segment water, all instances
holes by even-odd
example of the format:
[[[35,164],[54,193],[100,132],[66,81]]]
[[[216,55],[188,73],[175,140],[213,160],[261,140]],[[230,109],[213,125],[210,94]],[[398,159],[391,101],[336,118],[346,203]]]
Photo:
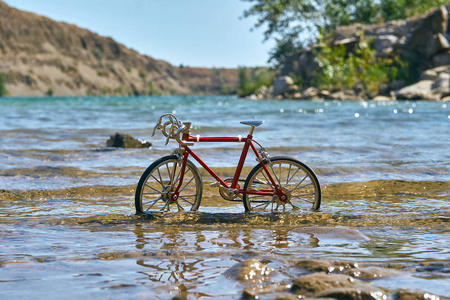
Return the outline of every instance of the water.
[[[392,295],[397,289],[406,288],[432,292],[442,296],[450,296],[450,232],[449,228],[450,130],[450,108],[446,102],[245,101],[232,97],[177,97],[91,98],[0,98],[0,238],[0,295],[29,299],[42,297],[59,298],[121,298],[140,297],[169,299],[181,293],[193,299],[209,296],[239,299],[245,285],[222,276],[229,267],[247,258],[255,258],[282,272],[281,282],[290,282],[297,276],[290,266],[298,259],[345,260],[401,270],[401,274],[391,279],[374,280],[373,284],[386,288]],[[156,216],[152,218],[135,216],[133,203],[134,189],[143,171],[156,158],[170,153],[176,147],[173,141],[166,147],[163,135],[150,136],[157,118],[165,112],[174,112],[180,120],[193,122],[193,136],[246,136],[249,127],[239,124],[241,120],[262,119],[267,122],[255,130],[255,139],[264,145],[272,155],[290,155],[306,163],[316,171],[323,188],[323,205],[320,213],[304,212],[298,215],[244,215],[243,204],[223,201],[215,189],[209,187],[210,176],[204,176],[205,190],[199,213]],[[221,174],[231,174],[238,161],[242,144],[202,144],[193,146],[196,153]],[[106,140],[116,132],[123,132],[154,143],[151,149],[105,149]],[[246,162],[245,174],[257,162],[250,156]]]

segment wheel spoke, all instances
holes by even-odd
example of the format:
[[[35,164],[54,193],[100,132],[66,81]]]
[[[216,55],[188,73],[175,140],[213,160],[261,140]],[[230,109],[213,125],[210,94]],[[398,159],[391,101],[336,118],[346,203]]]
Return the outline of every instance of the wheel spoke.
[[[136,209],[137,213],[148,212],[154,212],[158,211],[165,212],[176,211],[180,212],[184,210],[196,210],[200,204],[202,192],[202,185],[201,176],[198,170],[192,162],[188,161],[184,169],[178,166],[179,160],[174,156],[168,156],[160,159],[151,165],[143,174],[137,188],[135,199]],[[172,201],[169,197],[169,192],[174,192],[178,186],[180,187],[178,191],[178,201]],[[183,176],[183,182],[180,181]]]
[[[193,205],[193,203],[187,199],[186,200],[185,196],[180,196],[181,199],[190,204]]]
[[[293,198],[303,201],[313,204],[314,202],[314,201],[306,199],[307,198],[303,198],[301,197],[296,196],[294,197]]]
[[[276,182],[278,182],[278,185],[281,186],[280,180],[277,176],[275,171],[273,167],[273,165],[271,162],[270,167],[272,171],[272,173],[275,178]],[[268,181],[268,182],[272,182],[265,176]],[[281,168],[281,163],[280,166]],[[263,174],[265,175],[264,172]]]
[[[303,185],[299,187],[297,187],[291,190],[288,191],[292,192],[295,190],[300,189],[301,189],[308,186],[313,185],[312,181],[311,183]]]
[[[162,178],[161,173],[159,169],[159,167],[157,170],[159,178],[160,178],[160,181],[159,181],[161,184],[164,189],[164,182]],[[158,181],[156,178],[154,179]],[[154,177],[153,174],[152,176]]]
[[[168,172],[168,176],[172,183],[173,183],[173,178],[169,167],[169,163],[167,163],[165,164],[166,168],[167,172]]]
[[[183,211],[184,211],[184,209],[178,202],[177,200],[176,204],[178,208],[178,212]]]
[[[162,192],[163,191],[159,191],[151,186],[147,183],[145,185],[150,188],[157,192],[157,193],[161,194]]]
[[[169,202],[170,201],[166,201],[164,206],[159,210],[162,211],[166,211],[166,207],[168,212],[169,210],[170,212]]]
[[[194,177],[192,177],[185,185],[184,187],[180,189],[180,192],[186,189],[188,184],[192,182],[193,179],[194,181]],[[190,187],[196,186],[194,185]],[[190,188],[189,186],[188,188]]]
[[[254,208],[260,208],[258,207],[264,206],[263,209],[265,209],[272,203],[274,202],[270,201],[265,201],[263,202],[258,202],[259,204],[254,206]]]
[[[303,183],[303,182],[307,177],[308,179],[308,175],[306,175],[294,188],[293,190],[297,189],[298,186]]]
[[[300,169],[299,167],[288,181],[289,182],[294,178]],[[289,183],[285,184],[288,185],[288,184]]]
[[[155,203],[157,203],[160,199],[161,201],[161,197],[153,201],[153,204],[149,206],[146,210],[147,211],[153,207]],[[144,204],[147,204],[151,202],[151,201],[148,202]]]
[[[317,210],[320,206],[321,195],[320,186],[312,170],[304,164],[294,159],[286,157],[274,157],[265,169],[260,163],[250,172],[245,184],[244,203],[246,210],[256,209],[275,212],[293,212],[312,208]],[[282,201],[275,191],[281,192],[288,197],[287,201]],[[266,172],[269,167],[270,173]]]
[[[268,186],[272,187],[273,186],[270,181],[267,177],[264,171],[263,170],[262,174],[265,179],[266,179],[266,183],[264,183]]]
[[[292,166],[293,165],[289,165],[289,168],[288,173],[286,177],[286,186],[288,186],[290,174]]]

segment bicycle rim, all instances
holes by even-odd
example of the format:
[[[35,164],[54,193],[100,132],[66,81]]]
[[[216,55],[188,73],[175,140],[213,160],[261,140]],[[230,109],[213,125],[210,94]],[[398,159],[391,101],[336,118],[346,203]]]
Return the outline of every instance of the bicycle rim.
[[[197,210],[200,204],[202,195],[202,183],[201,176],[197,168],[192,162],[188,161],[184,174],[184,178],[180,188],[177,201],[172,200],[170,196],[178,186],[181,174],[181,165],[179,165],[176,156],[167,156],[159,159],[149,166],[142,176],[138,184],[135,197],[136,213],[165,212],[170,212],[193,211]]]
[[[246,211],[261,211],[284,212],[299,212],[303,210],[319,210],[321,202],[321,191],[319,182],[313,171],[305,164],[297,160],[287,157],[274,157],[269,164],[267,161],[263,162],[266,166],[273,179],[275,180],[277,186],[280,187],[287,196],[286,200],[282,201],[275,195],[266,195],[244,194],[244,206]],[[271,192],[275,193],[275,189],[262,165],[258,164],[249,174],[245,183],[244,190],[248,192]]]

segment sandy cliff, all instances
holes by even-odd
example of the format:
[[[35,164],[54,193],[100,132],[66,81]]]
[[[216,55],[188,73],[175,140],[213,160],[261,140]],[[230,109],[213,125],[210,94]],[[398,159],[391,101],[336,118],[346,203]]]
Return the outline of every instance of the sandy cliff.
[[[175,67],[167,62],[143,55],[111,39],[67,23],[59,22],[31,13],[22,11],[9,6],[0,0],[0,72],[6,74],[7,82],[6,86],[11,96],[39,96],[48,94],[69,96],[74,95],[97,95],[202,94],[217,94],[236,90],[237,82],[237,69],[224,69],[184,68]]]

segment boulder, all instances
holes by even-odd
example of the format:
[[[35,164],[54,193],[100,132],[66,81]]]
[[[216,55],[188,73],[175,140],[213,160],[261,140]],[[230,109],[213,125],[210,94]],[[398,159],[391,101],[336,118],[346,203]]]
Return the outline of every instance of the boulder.
[[[387,56],[391,55],[394,51],[394,49],[398,43],[399,43],[400,39],[398,36],[391,34],[387,34],[389,35],[382,35],[376,36],[376,37],[372,45],[372,46],[376,51],[378,55],[383,56]]]
[[[391,97],[379,95],[376,96],[372,98],[374,99],[371,100],[382,102],[390,101],[394,100],[396,100]]]
[[[432,87],[434,80],[421,80],[421,81],[401,89],[396,92],[396,98],[400,100],[421,100],[425,99],[432,100],[438,100],[436,95],[431,93]]]
[[[427,70],[423,72],[422,73],[420,79],[423,80],[436,80],[439,76],[440,74],[445,73],[450,74],[450,64],[448,65],[442,66]]]
[[[276,78],[273,83],[273,93],[272,91],[273,96],[275,96],[287,93],[295,90],[298,87],[294,84],[294,80],[289,76],[282,76],[277,78]]]
[[[436,54],[432,57],[432,63],[434,67],[438,67],[448,65],[450,65],[450,50],[445,50],[447,51],[442,51]]]
[[[271,99],[272,97],[273,88],[271,87],[263,86],[259,88],[252,94],[244,97],[244,99],[249,100],[254,100]]]
[[[351,90],[337,90],[339,91],[331,92],[330,97],[330,99],[337,100],[364,100],[368,98],[364,93],[356,93],[355,91]]]
[[[434,33],[446,33],[448,28],[448,16],[449,12],[445,6],[442,6],[430,16],[431,20],[431,27]]]
[[[151,147],[152,144],[149,142],[136,139],[127,134],[120,133],[116,132],[115,134],[110,136],[106,143],[107,148],[108,147],[123,148],[147,148]]]
[[[444,68],[436,70],[436,69],[425,71],[421,77],[427,78],[416,83],[412,85],[405,87],[401,89],[396,92],[396,99],[417,100],[434,100],[438,101],[450,95],[450,73],[444,72]]]
[[[441,8],[431,13],[426,17],[418,21],[416,26],[413,31],[409,46],[416,49],[419,53],[423,55],[428,59],[438,52],[440,48],[445,48],[446,42],[445,35],[447,31],[448,13],[447,9],[443,6]]]
[[[315,99],[319,98],[319,89],[315,87],[310,87],[304,90],[303,90],[302,94],[302,98],[307,99]]]

